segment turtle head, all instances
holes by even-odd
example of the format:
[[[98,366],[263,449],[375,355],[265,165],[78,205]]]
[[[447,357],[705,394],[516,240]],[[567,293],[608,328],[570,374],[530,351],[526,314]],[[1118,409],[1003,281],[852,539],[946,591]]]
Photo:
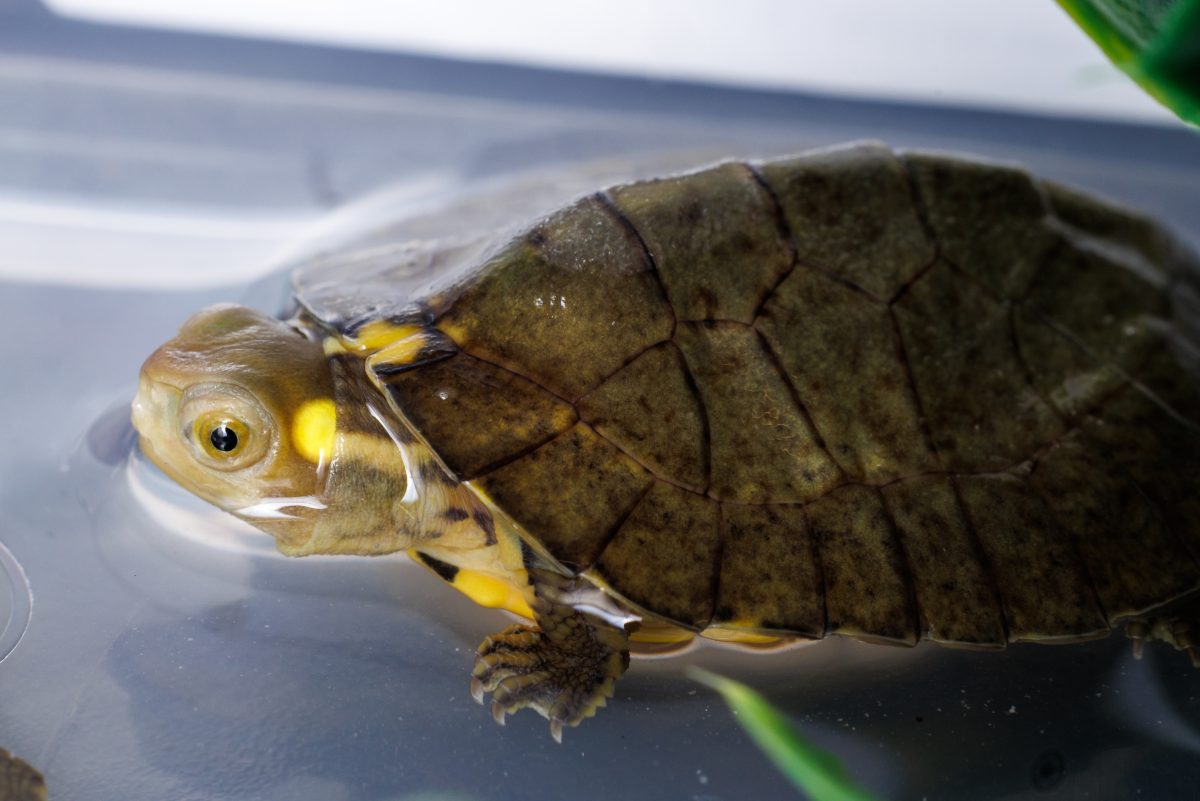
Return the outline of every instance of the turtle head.
[[[332,455],[336,419],[333,382],[321,344],[290,325],[241,306],[219,305],[201,311],[186,320],[175,337],[156,350],[142,366],[139,389],[132,406],[132,420],[146,456],[185,488],[275,536],[281,547],[309,538],[317,512],[323,508],[323,484]]]

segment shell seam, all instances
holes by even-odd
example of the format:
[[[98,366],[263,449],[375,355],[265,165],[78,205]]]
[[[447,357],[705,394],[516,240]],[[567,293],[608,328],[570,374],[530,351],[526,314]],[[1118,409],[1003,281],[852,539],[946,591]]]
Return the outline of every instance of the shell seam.
[[[766,306],[775,296],[778,290],[792,275],[798,269],[810,269],[821,274],[837,283],[861,294],[878,304],[888,302],[849,280],[827,267],[807,261],[801,261],[792,230],[786,220],[781,202],[762,174],[754,165],[746,163],[745,166],[757,183],[764,191],[770,199],[776,214],[777,226],[792,255],[792,262],[756,306],[750,324],[754,326],[764,314]]]
[[[916,283],[923,278],[944,258],[940,241],[930,220],[928,210],[918,189],[911,164],[905,154],[893,152],[899,162],[912,203],[912,207],[919,224],[932,246],[933,252],[929,262],[898,288],[885,302],[890,308]]]
[[[1079,544],[1079,537],[1077,533],[1064,528],[1052,510],[1051,506],[1040,491],[1029,480],[1021,479],[1023,483],[1031,494],[1044,509],[1049,519],[1053,522],[1054,530],[1061,535],[1065,534],[1064,539],[1070,543],[1071,550],[1081,567],[1094,601],[1107,628],[1111,631],[1112,627],[1112,619],[1101,598],[1098,586],[1091,567],[1084,556]]]
[[[959,515],[970,538],[994,599],[999,616],[1003,640],[1002,647],[1011,641],[1012,624],[1005,597],[1000,591],[999,581],[994,568],[991,557],[979,534],[974,521],[969,512],[956,476],[952,475],[949,481],[956,503]]]
[[[601,544],[595,555],[588,564],[579,566],[577,572],[578,573],[593,569],[601,560],[605,551],[615,541],[624,525],[646,498],[655,486],[657,479],[651,475],[651,479],[629,508],[623,511],[601,540]]]
[[[955,500],[958,513],[970,540],[972,548],[986,578],[999,614],[999,619],[1005,644],[1009,641],[1010,624],[993,566],[976,528],[966,511],[966,504],[962,497],[956,478],[957,473],[945,471]],[[922,432],[938,466],[944,470],[944,464],[933,435],[915,379],[902,330],[893,305],[889,305],[888,310],[892,323],[899,351],[918,416]]]
[[[762,332],[755,328],[751,327],[760,346],[777,374],[787,389],[792,401],[804,422],[812,433],[814,442],[838,470],[843,480],[847,479],[849,474],[834,455],[820,431],[799,394],[798,390],[784,368],[778,356],[770,346]]]
[[[927,623],[927,617],[922,609],[917,596],[914,566],[911,557],[893,513],[887,503],[881,488],[876,487],[875,492],[887,524],[899,551],[898,567],[903,571],[903,577],[910,606],[910,622],[915,638],[914,645],[924,639]]]
[[[677,344],[672,340],[670,344],[683,368],[685,382],[696,401],[699,408],[704,440],[704,494],[708,494],[711,488],[712,474],[712,447],[711,426],[707,407],[699,390],[697,383],[685,356]]]
[[[608,211],[629,234],[633,236],[644,256],[650,272],[653,276],[660,293],[660,299],[665,307],[669,310],[672,318],[672,328],[666,339],[672,339],[679,321],[656,261],[653,255],[641,234],[633,223],[619,208],[609,192],[603,191],[594,195],[600,205]]]

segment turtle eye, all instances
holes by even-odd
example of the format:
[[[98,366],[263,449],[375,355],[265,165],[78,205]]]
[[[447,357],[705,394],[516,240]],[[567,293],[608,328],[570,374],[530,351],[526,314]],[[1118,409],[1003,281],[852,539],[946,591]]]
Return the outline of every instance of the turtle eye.
[[[259,404],[247,393],[231,387],[209,385],[190,388],[181,405],[182,434],[190,446],[195,458],[206,466],[223,471],[242,470],[258,463],[268,454],[274,435],[271,421]]]
[[[219,461],[233,460],[245,451],[251,443],[252,435],[244,422],[219,415],[204,415],[195,421],[193,436],[209,457]]]
[[[228,453],[234,451],[239,445],[239,439],[233,427],[227,422],[222,422],[218,427],[213,429],[210,433],[209,439],[214,448],[221,452]]]

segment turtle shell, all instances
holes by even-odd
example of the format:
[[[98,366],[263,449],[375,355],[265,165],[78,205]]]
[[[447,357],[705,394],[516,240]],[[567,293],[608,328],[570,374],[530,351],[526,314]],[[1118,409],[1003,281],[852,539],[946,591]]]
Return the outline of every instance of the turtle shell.
[[[4,801],[45,801],[47,797],[45,781],[41,774],[28,763],[0,747],[0,798]]]
[[[711,626],[814,637],[832,633],[904,644],[923,638],[969,647],[1000,647],[1012,640],[1068,641],[1104,635],[1116,621],[1179,600],[1200,586],[1200,267],[1195,257],[1152,220],[1002,165],[860,144],[767,163],[727,163],[692,174],[630,184],[586,197],[545,219],[421,297],[390,293],[385,268],[357,289],[302,277],[297,295],[310,314],[346,337],[381,316],[422,327],[442,344],[399,361],[375,363],[376,383],[452,474],[473,486],[545,552],[634,606],[694,630]]]

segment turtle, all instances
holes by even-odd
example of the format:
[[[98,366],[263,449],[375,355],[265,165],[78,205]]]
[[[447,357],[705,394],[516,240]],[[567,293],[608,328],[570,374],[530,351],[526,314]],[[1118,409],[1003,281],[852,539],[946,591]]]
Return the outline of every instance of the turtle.
[[[858,142],[775,160],[735,161],[588,194],[494,244],[452,240],[317,259],[294,273],[294,310],[280,319],[241,306],[221,305],[197,312],[144,363],[131,415],[144,454],[183,486],[272,535],[285,555],[406,553],[482,605],[507,609],[524,620],[484,640],[474,657],[470,691],[497,720],[528,707],[548,718],[555,739],[603,706],[636,650],[669,649],[696,637],[767,649],[837,635],[871,643],[999,650],[1013,642],[1068,643],[1100,638],[1123,623],[1139,657],[1144,640],[1162,639],[1200,661],[1200,258],[1165,227],[1134,211],[1000,162]]]
[[[47,794],[44,778],[38,771],[26,762],[5,749],[0,748],[0,801],[45,801]]]

